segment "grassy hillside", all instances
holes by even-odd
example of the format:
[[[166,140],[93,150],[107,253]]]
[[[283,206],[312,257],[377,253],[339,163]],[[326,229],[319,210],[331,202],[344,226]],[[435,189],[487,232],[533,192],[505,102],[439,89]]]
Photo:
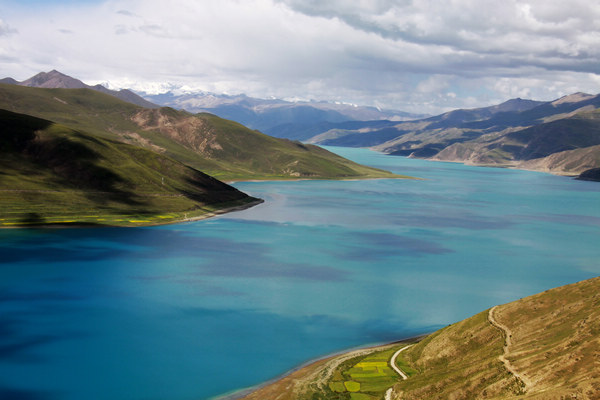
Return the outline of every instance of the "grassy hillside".
[[[589,280],[557,288],[482,312],[472,317],[444,328],[424,338],[398,355],[397,365],[408,374],[408,379],[403,380],[397,375],[390,384],[390,376],[382,369],[376,378],[372,369],[368,374],[360,373],[356,368],[384,358],[390,359],[390,354],[406,344],[397,344],[357,351],[319,361],[248,395],[245,399],[274,398],[267,396],[276,389],[280,399],[295,400],[324,400],[333,399],[364,400],[452,399],[456,400],[489,399],[505,400],[512,399],[600,399],[600,277]],[[361,386],[343,383],[356,380]],[[384,380],[392,390],[388,395]],[[365,386],[360,379],[371,379]]]
[[[165,155],[224,180],[267,179],[295,179],[299,178],[334,179],[399,177],[388,172],[359,165],[315,146],[302,144],[283,139],[276,139],[233,122],[208,114],[193,114],[168,108],[146,109],[90,89],[43,89],[0,84],[0,107],[15,112],[27,114],[57,122],[70,128],[87,132],[100,137],[134,144]]]
[[[88,224],[131,225],[163,223],[202,216],[232,207],[247,205],[256,201],[235,189],[201,172],[169,158],[142,148],[99,137],[36,117],[0,110],[0,226],[52,224]]]

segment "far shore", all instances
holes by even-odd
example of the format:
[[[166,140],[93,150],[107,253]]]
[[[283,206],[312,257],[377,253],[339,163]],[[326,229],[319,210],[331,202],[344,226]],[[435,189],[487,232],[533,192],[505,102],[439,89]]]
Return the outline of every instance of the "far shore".
[[[572,178],[576,178],[581,174],[577,172],[569,172],[547,169],[549,168],[536,168],[520,165],[518,162],[505,164],[493,164],[475,163],[464,160],[445,160],[429,158],[419,158],[407,156],[399,156],[402,157],[427,161],[446,163],[462,164],[463,165],[473,167],[482,167],[506,169],[511,169],[524,171],[545,173],[557,176]]]
[[[397,176],[383,177],[361,178],[309,178],[287,179],[244,179],[234,180],[228,181],[224,181],[226,184],[231,185],[238,183],[243,183],[248,182],[252,183],[269,182],[287,182],[310,181],[340,181],[349,182],[360,181],[377,180],[396,179],[419,180],[426,180],[422,178],[402,175],[395,175]]]

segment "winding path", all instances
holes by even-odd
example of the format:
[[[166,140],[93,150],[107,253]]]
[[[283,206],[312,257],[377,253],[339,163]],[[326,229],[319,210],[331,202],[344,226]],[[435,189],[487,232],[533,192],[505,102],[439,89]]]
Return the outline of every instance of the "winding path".
[[[396,364],[396,360],[399,354],[403,351],[412,346],[412,344],[404,347],[395,352],[392,357],[390,361],[390,364],[392,368],[397,373],[401,376],[403,380],[409,379],[408,378],[408,377]]]
[[[493,306],[489,311],[488,316],[488,320],[490,324],[502,331],[505,337],[505,342],[503,348],[503,354],[498,357],[500,361],[504,364],[505,368],[517,379],[523,383],[525,392],[531,386],[531,382],[517,371],[516,369],[507,358],[510,352],[510,348],[512,345],[512,331],[505,325],[497,321],[494,316],[494,312],[498,306]]]
[[[399,354],[403,351],[412,346],[412,344],[404,347],[400,349],[394,353],[390,360],[390,365],[393,370],[400,375],[400,377],[404,380],[408,379],[408,377],[396,364],[396,360]],[[389,388],[386,392],[385,395],[385,400],[392,400],[393,388]]]

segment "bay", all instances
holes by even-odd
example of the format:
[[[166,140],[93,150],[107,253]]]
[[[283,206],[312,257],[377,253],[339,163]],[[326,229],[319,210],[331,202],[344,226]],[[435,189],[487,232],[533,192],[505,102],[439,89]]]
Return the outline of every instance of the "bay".
[[[203,221],[157,227],[127,228],[0,230],[0,399],[207,399],[263,382],[316,357],[356,346],[387,342],[431,331],[498,304],[600,274],[600,184],[535,172],[476,167],[387,156],[363,149],[329,148],[339,154],[365,164],[423,178],[419,180],[317,181],[236,183],[236,187],[267,202],[254,208]]]

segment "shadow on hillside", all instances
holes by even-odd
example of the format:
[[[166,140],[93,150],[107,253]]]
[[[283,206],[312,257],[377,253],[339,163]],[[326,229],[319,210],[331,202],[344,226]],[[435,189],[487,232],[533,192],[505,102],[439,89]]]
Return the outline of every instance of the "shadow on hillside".
[[[104,204],[110,201],[140,206],[144,203],[132,192],[125,189],[129,181],[110,169],[97,164],[102,160],[102,155],[95,151],[92,146],[106,146],[102,142],[86,135],[66,129],[64,133],[52,134],[38,133],[47,131],[54,125],[52,122],[22,114],[0,110],[0,154],[12,155],[25,158],[42,170],[51,171],[55,178],[53,182],[48,182],[49,186],[82,190],[86,191],[86,197],[95,203]]]
[[[246,195],[233,187],[199,171],[190,168],[190,173],[185,180],[194,190],[179,190],[180,193],[189,199],[197,202],[206,204],[226,202],[239,200],[247,196]]]
[[[27,213],[23,215],[19,221],[20,224],[27,225],[41,225],[45,224],[45,219],[40,215],[36,213],[32,212],[31,213]]]
[[[66,138],[60,137],[33,143],[29,146],[28,153],[34,157],[34,161],[43,167],[51,169],[57,178],[57,183],[72,188],[86,191],[85,197],[96,203],[103,204],[109,201],[113,201],[130,205],[141,205],[142,203],[133,192],[121,188],[127,185],[128,181],[110,169],[97,165],[102,156],[82,142],[76,142]],[[93,140],[93,138],[78,138],[79,140]]]

